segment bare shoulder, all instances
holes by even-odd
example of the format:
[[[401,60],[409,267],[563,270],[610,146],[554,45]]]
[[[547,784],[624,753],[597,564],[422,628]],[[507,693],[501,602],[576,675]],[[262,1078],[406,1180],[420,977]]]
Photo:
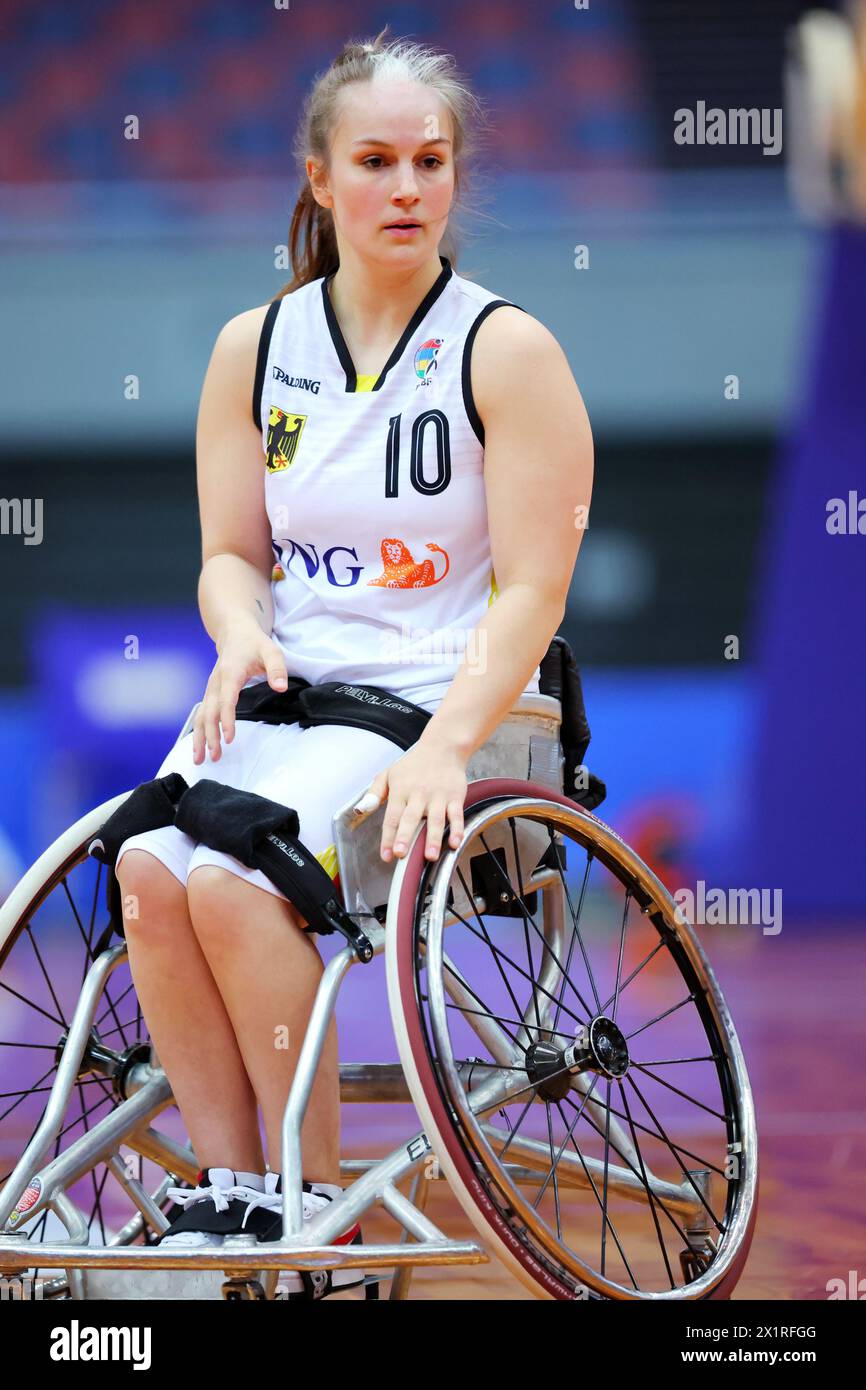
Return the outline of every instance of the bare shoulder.
[[[252,353],[254,360],[257,353],[264,321],[270,306],[269,302],[235,315],[224,324],[216,340],[224,357],[233,357],[236,361],[247,357]]]
[[[232,343],[248,343],[254,340],[257,345],[266,314],[271,306],[271,300],[264,304],[241,312],[228,320],[221,330],[220,336]]]
[[[516,306],[504,305],[487,315],[479,327],[472,350],[471,365],[472,394],[481,419],[485,422],[485,411],[495,410],[499,402],[507,401],[517,389],[524,397],[530,392],[535,399],[548,393],[552,399],[561,398],[563,387],[569,384],[579,400],[579,392],[563,349],[555,336],[540,320]]]
[[[217,335],[207,374],[218,386],[220,390],[246,398],[251,394],[256,368],[260,340],[265,318],[271,302],[236,314],[224,324]]]
[[[499,351],[520,352],[528,349],[534,352],[545,352],[562,351],[556,338],[544,324],[532,315],[515,305],[505,304],[498,307],[486,317],[479,327],[476,337],[476,344],[496,342]]]

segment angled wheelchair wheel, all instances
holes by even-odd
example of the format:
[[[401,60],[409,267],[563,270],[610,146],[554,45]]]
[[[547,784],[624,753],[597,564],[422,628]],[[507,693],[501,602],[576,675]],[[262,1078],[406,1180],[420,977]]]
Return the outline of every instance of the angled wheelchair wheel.
[[[86,848],[99,826],[129,793],[124,793],[85,815],[51,845],[22,878],[0,908],[0,1193],[46,1116],[63,1051],[88,972],[98,955],[121,942],[111,931],[105,867],[87,856]],[[91,1244],[150,1242],[154,1235],[120,1179],[120,1171],[140,1186],[167,1216],[173,1208],[163,1190],[178,1180],[178,1175],[121,1140],[114,1151],[95,1160],[89,1153],[91,1131],[126,1098],[133,1067],[150,1059],[150,1040],[125,958],[106,977],[100,988],[91,1033],[55,1137],[40,1166],[71,1152],[82,1156],[64,1193],[86,1221]],[[33,1243],[67,1238],[57,1214],[46,1208],[27,1218],[34,1191],[29,1185],[11,1229],[25,1232]],[[64,1270],[34,1267],[30,1276],[41,1281],[39,1297],[63,1297],[67,1292]]]
[[[609,827],[571,801],[540,785],[491,778],[468,787],[463,843],[431,863],[424,858],[424,825],[395,873],[388,910],[387,957],[390,1007],[402,1063],[422,1122],[445,1176],[482,1239],[537,1297],[669,1300],[726,1299],[740,1276],[753,1234],[757,1199],[757,1142],[752,1098],[742,1052],[724,999],[695,934],[655,875]]]

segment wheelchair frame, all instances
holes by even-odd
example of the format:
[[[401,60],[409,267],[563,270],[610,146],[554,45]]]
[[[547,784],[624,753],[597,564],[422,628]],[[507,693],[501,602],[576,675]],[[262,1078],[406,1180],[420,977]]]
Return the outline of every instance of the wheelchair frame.
[[[362,963],[348,943],[325,964],[284,1112],[282,1134],[283,1235],[267,1244],[244,1235],[228,1236],[221,1247],[186,1249],[130,1245],[149,1226],[161,1233],[171,1225],[158,1205],[178,1177],[193,1182],[200,1167],[192,1150],[152,1127],[152,1120],[175,1102],[152,1043],[135,1046],[119,1061],[110,1055],[94,1066],[113,1081],[121,1103],[58,1157],[46,1161],[63,1122],[72,1089],[80,1072],[105,982],[127,954],[124,942],[101,951],[89,969],[75,1010],[44,1117],[0,1194],[0,1274],[11,1275],[34,1267],[63,1269],[66,1277],[42,1280],[41,1295],[77,1298],[271,1298],[281,1269],[315,1273],[342,1266],[394,1272],[389,1297],[406,1299],[414,1267],[487,1263],[490,1257],[483,1243],[448,1239],[427,1217],[426,1161],[434,1155],[447,1179],[454,1171],[444,1145],[435,1147],[422,1127],[380,1159],[340,1159],[341,1178],[353,1178],[342,1199],[303,1221],[301,1128],[339,990],[350,967]],[[365,916],[374,956],[382,954],[396,926],[396,908],[407,866],[427,825],[422,821],[404,858],[385,864],[378,855],[385,805],[367,813],[354,810],[365,787],[335,814],[332,826],[346,911]],[[467,783],[500,779],[525,785],[528,803],[547,787],[562,805],[561,706],[551,695],[524,695],[467,765]],[[420,1117],[429,1112],[415,1067],[408,1066],[399,1032],[401,1013],[392,984],[393,955],[389,960],[388,993],[402,1063],[340,1063],[340,1102],[413,1104]],[[65,1189],[103,1161],[139,1210],[104,1246],[89,1245],[87,1223]],[[20,918],[50,870],[78,862],[75,852],[130,793],[123,793],[81,819],[36,862],[9,898]],[[661,1193],[684,1220],[697,1271],[710,1234],[696,1184],[663,1182],[650,1174],[649,1191]],[[48,1207],[66,1228],[67,1238],[31,1245],[25,1235],[1,1230],[27,1187],[39,1189],[24,1218],[26,1223]],[[401,1241],[387,1244],[336,1245],[331,1242],[377,1203],[403,1227]],[[544,938],[555,946],[563,932],[559,877],[553,868],[534,868],[522,891],[540,890],[544,899]],[[743,1086],[745,1143],[758,1154],[751,1097],[734,1028],[724,1008],[718,1020]],[[166,1175],[152,1195],[126,1169],[118,1152],[120,1144],[165,1169]],[[473,1087],[471,1075],[465,1079],[475,1113],[491,1108],[493,1076]],[[525,1140],[516,1162],[521,1181],[538,1184],[541,1175]],[[587,1186],[581,1174],[565,1169],[563,1186]],[[624,1171],[611,1179],[626,1193],[635,1186]],[[473,814],[468,807],[462,848],[472,837]],[[407,1175],[413,1178],[408,1197],[396,1187]],[[177,739],[191,730],[196,704]],[[499,1239],[485,1228],[485,1243],[496,1247]],[[647,884],[662,887],[644,865]],[[523,1277],[512,1259],[506,1261],[517,1278]],[[620,837],[593,818],[614,841]],[[459,980],[448,989],[459,999]],[[540,1297],[538,1283],[523,1280]],[[577,1297],[602,1297],[585,1289]]]
[[[130,1245],[148,1222],[160,1233],[170,1224],[157,1205],[174,1178],[168,1175],[152,1196],[127,1172],[117,1152],[120,1144],[165,1168],[168,1174],[194,1181],[199,1165],[192,1151],[153,1129],[150,1122],[173,1103],[171,1089],[151,1042],[149,1060],[130,1060],[121,1081],[125,1100],[55,1159],[45,1162],[63,1120],[106,980],[127,955],[125,942],[104,951],[91,965],[84,983],[43,1120],[0,1194],[0,1228],[8,1220],[26,1187],[38,1179],[42,1189],[26,1217],[28,1222],[47,1205],[65,1226],[69,1239],[33,1246],[16,1234],[0,1231],[0,1273],[12,1274],[34,1266],[64,1268],[67,1278],[49,1281],[43,1293],[57,1294],[66,1281],[73,1299],[111,1296],[111,1282],[92,1277],[95,1271],[224,1271],[230,1284],[260,1278],[266,1296],[271,1296],[281,1269],[310,1270],[341,1266],[396,1270],[390,1297],[406,1299],[414,1266],[488,1263],[489,1256],[478,1242],[449,1240],[424,1214],[427,1192],[422,1165],[434,1151],[422,1128],[380,1160],[341,1159],[341,1177],[354,1177],[343,1198],[304,1223],[301,1180],[301,1129],[321,1052],[342,983],[350,967],[360,963],[348,944],[325,964],[284,1114],[282,1133],[283,1236],[279,1242],[251,1243],[248,1236],[229,1236],[221,1247],[188,1251]],[[467,781],[516,776],[561,789],[562,755],[559,745],[560,703],[552,696],[524,694],[467,766]],[[406,859],[383,863],[378,854],[385,805],[369,813],[354,810],[364,787],[334,817],[333,826],[343,899],[348,911],[379,916],[404,871]],[[140,1211],[103,1247],[88,1245],[87,1225],[65,1190],[103,1160]],[[400,1063],[340,1064],[340,1102],[413,1104],[413,1096]],[[401,1243],[354,1247],[329,1244],[377,1202],[404,1228]],[[126,800],[126,791],[71,826],[64,839],[81,839]],[[376,957],[385,951],[386,934],[381,922],[366,928]],[[14,891],[25,893],[38,880],[49,848]],[[187,1280],[181,1297],[206,1297],[207,1281]],[[155,1297],[159,1282],[143,1278],[141,1297]],[[408,1198],[396,1185],[409,1174],[415,1174]],[[191,730],[196,704],[175,741]],[[130,1297],[130,1280],[120,1296]],[[423,821],[415,835],[427,833]]]

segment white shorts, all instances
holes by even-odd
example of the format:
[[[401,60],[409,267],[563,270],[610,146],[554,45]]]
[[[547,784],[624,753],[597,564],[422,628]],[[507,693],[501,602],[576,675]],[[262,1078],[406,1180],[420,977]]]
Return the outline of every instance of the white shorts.
[[[298,724],[272,724],[238,719],[232,743],[221,742],[221,756],[215,763],[207,750],[203,763],[193,764],[191,732],[179,739],[162,763],[155,777],[178,771],[190,786],[203,777],[266,797],[294,809],[299,816],[299,838],[333,878],[339,873],[332,830],[333,816],[353,797],[360,799],[375,775],[402,756],[401,747],[385,736],[372,731],[340,725],[318,725],[304,729]],[[173,825],[132,835],[121,844],[116,863],[131,847],[145,850],[161,861],[184,886],[192,870],[205,864],[221,867],[276,896],[287,898],[262,871],[251,869],[234,857],[199,843]]]

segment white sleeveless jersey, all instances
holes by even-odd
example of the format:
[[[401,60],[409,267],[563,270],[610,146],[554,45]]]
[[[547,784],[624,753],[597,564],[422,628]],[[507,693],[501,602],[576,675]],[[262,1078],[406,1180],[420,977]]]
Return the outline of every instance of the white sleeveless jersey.
[[[474,631],[497,594],[490,549],[483,472],[483,427],[472,398],[469,368],[472,343],[483,318],[507,301],[456,274],[443,255],[441,273],[411,318],[378,378],[357,376],[327,292],[332,275],[319,278],[271,303],[263,324],[256,368],[253,415],[262,435],[266,464],[265,494],[274,550],[272,636],[285,654],[288,671],[314,684],[335,680],[379,686],[403,695],[424,708],[435,709],[444,697],[463,658],[482,674],[484,669],[483,635]],[[525,690],[538,691],[538,666]]]

